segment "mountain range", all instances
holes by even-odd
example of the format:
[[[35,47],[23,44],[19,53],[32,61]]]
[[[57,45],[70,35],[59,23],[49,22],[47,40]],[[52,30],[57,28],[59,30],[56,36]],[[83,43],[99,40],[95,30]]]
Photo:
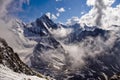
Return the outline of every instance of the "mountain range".
[[[12,27],[13,33],[18,36],[21,43],[17,44],[25,48],[22,52],[18,51],[18,54],[14,52],[12,48],[7,45],[10,45],[6,43],[4,39],[0,39],[0,62],[1,64],[6,66],[12,70],[19,73],[23,73],[29,75],[33,75],[40,76],[40,73],[46,76],[49,76],[57,80],[119,80],[120,78],[119,76],[120,72],[120,59],[119,61],[120,53],[119,55],[120,49],[120,35],[119,31],[110,30],[106,30],[98,27],[96,26],[90,26],[84,25],[84,27],[81,27],[81,25],[77,23],[73,25],[65,25],[57,23],[58,24],[54,23],[51,19],[49,19],[47,15],[43,15],[43,16],[39,18],[34,22],[33,22],[26,24],[20,21],[16,21],[16,24]],[[41,76],[43,79],[44,77]]]

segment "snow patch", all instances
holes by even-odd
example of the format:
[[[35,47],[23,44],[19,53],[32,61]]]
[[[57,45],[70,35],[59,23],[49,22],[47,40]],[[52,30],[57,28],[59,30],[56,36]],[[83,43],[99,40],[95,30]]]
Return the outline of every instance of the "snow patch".
[[[31,76],[20,73],[13,72],[13,71],[6,67],[0,64],[0,80],[45,80],[47,79],[40,78],[36,76]]]

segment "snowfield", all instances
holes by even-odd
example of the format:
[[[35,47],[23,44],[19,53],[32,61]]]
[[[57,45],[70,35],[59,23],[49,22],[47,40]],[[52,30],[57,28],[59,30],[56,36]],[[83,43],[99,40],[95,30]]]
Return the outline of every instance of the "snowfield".
[[[31,76],[20,73],[13,72],[13,71],[6,67],[0,64],[0,80],[45,80],[47,79],[40,78],[36,76]]]

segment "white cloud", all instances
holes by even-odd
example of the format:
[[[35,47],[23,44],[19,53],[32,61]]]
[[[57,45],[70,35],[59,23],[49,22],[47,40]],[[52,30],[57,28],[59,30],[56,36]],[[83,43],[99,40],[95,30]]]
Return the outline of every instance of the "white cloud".
[[[95,5],[95,0],[87,0],[87,3],[85,3],[89,6],[91,6]]]
[[[81,12],[82,15],[86,13],[85,12]]]
[[[52,35],[53,33],[54,37],[59,38],[64,38],[68,36],[72,31],[72,29],[70,28],[67,29],[62,27],[63,26],[59,25],[59,28],[55,30],[52,30]]]
[[[56,16],[59,17],[60,15],[60,13],[57,13]]]
[[[56,13],[56,17],[59,17],[61,13],[65,12],[65,10],[62,6],[61,8],[57,8],[55,9],[59,12]],[[54,17],[55,19],[55,16]]]
[[[87,13],[80,18],[78,17],[73,17],[70,19],[68,19],[67,24],[72,25],[76,23],[85,24],[89,25],[90,26],[96,26],[101,27],[105,29],[109,29],[109,27],[116,25],[120,27],[120,15],[119,17],[120,11],[120,5],[118,5],[114,8],[110,6],[114,3],[115,0],[87,0],[87,4],[88,6],[92,6],[92,9]],[[63,43],[62,45],[66,51],[67,51],[69,55],[72,60],[70,61],[72,65],[68,67],[75,67],[73,68],[80,67],[85,64],[85,62],[83,58],[90,56],[91,57],[96,57],[96,55],[100,55],[106,53],[107,55],[107,49],[111,49],[114,45],[117,38],[116,33],[117,32],[112,31],[106,35],[108,35],[108,38],[105,42],[100,36],[96,37],[88,37],[84,40],[83,40],[79,43],[75,44],[71,44],[67,45]],[[116,28],[110,28],[114,30]],[[62,33],[64,33],[63,31]]]
[[[56,14],[57,17],[59,17],[61,13],[65,12],[65,10],[62,6],[61,8],[56,8],[56,9],[58,12]]]
[[[116,1],[114,0],[87,0],[87,3],[85,3],[89,6],[94,6],[98,4],[98,6],[100,2],[102,2],[104,6],[110,6]],[[102,5],[101,7],[103,7]]]
[[[51,16],[51,19],[56,20],[57,18],[53,13]]]
[[[5,15],[9,12],[8,11],[7,9],[9,5],[13,0],[0,0],[0,17],[6,16]]]
[[[61,8],[57,8],[57,11],[61,13],[66,11],[65,10],[62,6]]]
[[[50,20],[51,19],[56,20],[58,16],[55,15],[49,12],[46,13],[46,14]]]
[[[119,15],[120,11],[120,7],[118,7],[112,8],[111,5],[116,1],[114,0],[94,0],[90,1],[92,0],[87,0],[87,4],[88,6],[92,6],[93,8],[89,11],[90,12],[82,16],[80,20],[81,24],[86,24],[90,26],[97,26],[105,29],[109,29],[111,26],[115,25],[120,26],[120,16]],[[118,4],[117,6],[119,6]]]
[[[16,0],[18,1],[14,0],[0,0],[0,17],[4,17],[9,15],[6,14],[10,12],[8,11],[17,11],[15,10],[20,11],[22,9],[23,3],[29,4],[29,0]],[[9,9],[8,10],[8,8],[9,8]]]
[[[21,42],[20,37],[19,39],[18,35],[15,34],[12,30],[13,24],[14,26],[14,20],[15,22],[16,18],[15,16],[11,16],[9,13],[10,11],[14,11],[15,9],[12,8],[15,7],[23,8],[19,5],[14,5],[18,3],[21,4],[24,2],[20,0],[16,1],[17,0],[0,0],[0,25],[1,23],[0,28],[0,37],[5,39],[8,43],[9,45],[15,49],[15,48],[19,48],[22,46],[19,46],[23,44],[20,44],[24,42]]]
[[[46,14],[50,20],[51,17],[51,14],[52,13],[48,12]]]
[[[71,10],[71,8],[68,8],[68,10]]]
[[[63,1],[61,0],[56,0],[56,2]]]
[[[67,20],[66,25],[74,25],[76,23],[80,23],[80,18],[78,17],[72,17],[72,18]]]
[[[91,27],[94,26],[100,27],[106,29],[115,29],[114,25],[117,25],[119,29],[120,25],[120,15],[119,17],[120,9],[120,4],[113,8],[111,5],[116,1],[114,0],[87,0],[86,4],[89,6],[92,6],[91,10],[87,13],[86,14],[83,12],[81,12],[81,14],[85,14],[80,18],[76,17],[72,17],[72,18],[67,20],[66,24],[72,25],[76,23],[80,23],[83,28],[84,25],[85,24]]]

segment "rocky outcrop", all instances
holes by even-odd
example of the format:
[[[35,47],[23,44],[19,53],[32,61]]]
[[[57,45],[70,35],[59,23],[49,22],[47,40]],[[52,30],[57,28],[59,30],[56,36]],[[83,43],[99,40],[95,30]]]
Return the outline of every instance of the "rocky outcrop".
[[[118,73],[114,75],[109,79],[112,80],[120,80],[120,73]]]
[[[29,75],[35,75],[41,77],[42,77],[44,76],[34,71],[21,61],[17,53],[15,53],[13,49],[9,46],[8,45],[6,41],[4,39],[0,38],[0,64],[1,64],[8,67],[9,68],[14,71],[19,73],[23,73]]]

